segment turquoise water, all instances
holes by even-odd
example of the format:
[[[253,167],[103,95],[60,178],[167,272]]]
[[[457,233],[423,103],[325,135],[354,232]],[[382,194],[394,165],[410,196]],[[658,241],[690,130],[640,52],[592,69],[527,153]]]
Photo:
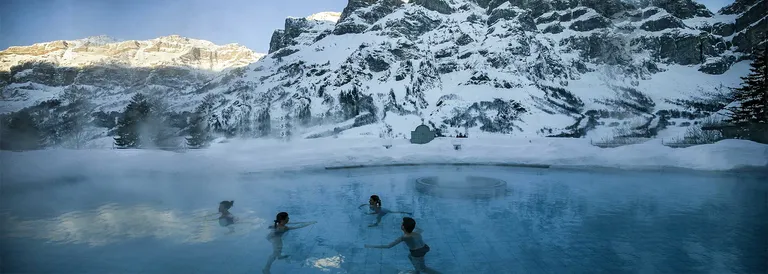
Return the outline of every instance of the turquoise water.
[[[768,176],[760,173],[711,173],[598,171],[482,167],[402,167],[271,174],[231,175],[197,173],[183,174],[143,174],[110,178],[74,177],[48,182],[4,183],[0,206],[2,225],[2,273],[260,273],[272,251],[266,228],[279,210],[289,212],[292,222],[317,221],[315,225],[285,233],[283,253],[291,257],[274,262],[271,273],[401,273],[412,269],[404,244],[390,249],[364,249],[363,244],[387,244],[403,233],[399,230],[402,214],[387,214],[379,227],[367,227],[376,218],[358,207],[373,193],[381,196],[385,209],[411,211],[432,250],[426,256],[426,264],[441,273],[766,273],[768,253]],[[431,176],[459,182],[468,176],[479,176],[506,181],[502,189],[456,190],[420,188],[416,179]],[[236,200],[231,212],[243,220],[231,232],[204,215],[214,213],[220,200]]]

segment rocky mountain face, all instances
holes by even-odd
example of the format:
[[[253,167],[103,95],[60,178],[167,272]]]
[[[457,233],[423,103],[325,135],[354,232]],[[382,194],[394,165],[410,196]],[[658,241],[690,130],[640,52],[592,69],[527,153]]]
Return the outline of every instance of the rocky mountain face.
[[[301,46],[308,46],[332,33],[335,23],[340,19],[341,13],[335,12],[325,12],[312,15],[306,18],[286,18],[284,29],[275,31],[270,41],[270,45],[269,54],[273,53],[279,50],[291,47],[291,48],[276,56],[278,57],[290,54],[286,52],[297,52]]]
[[[0,100],[2,100],[1,112],[15,111],[36,102],[60,97],[63,89],[70,87],[78,87],[91,92],[88,96],[105,104],[120,108],[130,94],[151,89],[168,96],[181,98],[199,88],[216,76],[229,69],[246,66],[257,61],[264,56],[237,44],[219,46],[207,41],[191,39],[174,35],[145,41],[119,41],[103,36],[71,41],[57,41],[26,46],[12,47],[0,52]]]
[[[748,53],[765,43],[765,1],[738,1],[715,14],[692,0],[645,0],[629,1],[607,0],[350,0],[336,23],[288,19],[284,30],[275,31],[268,58],[212,83],[209,92],[222,95],[218,112],[209,119],[220,128],[236,127],[242,124],[269,125],[270,130],[254,132],[252,136],[283,135],[292,129],[301,128],[305,138],[341,133],[371,135],[405,135],[422,121],[446,135],[462,132],[579,137],[619,130],[626,136],[653,137],[668,129],[688,126],[721,109],[727,104],[727,88],[740,85],[740,77],[746,74]]]
[[[175,69],[162,73],[144,68],[115,72],[105,67],[74,77],[67,66],[42,64],[36,72],[18,66],[3,74],[3,106],[14,100],[29,105],[36,103],[33,92],[71,85],[110,90],[93,96],[107,106],[126,96],[158,85],[165,88],[173,109],[188,112],[201,102],[210,110],[203,119],[208,130],[233,136],[254,137],[299,136],[309,138],[341,134],[403,137],[422,122],[448,136],[460,132],[537,136],[593,137],[616,131],[627,136],[654,137],[697,123],[728,104],[726,88],[738,86],[748,69],[748,53],[766,43],[766,0],[740,0],[714,13],[692,0],[351,0],[341,14],[327,13],[311,17],[286,19],[285,28],[273,34],[268,55],[257,62],[213,75]],[[189,59],[205,63],[218,53],[187,54]],[[41,53],[58,46],[48,45],[27,50]],[[110,56],[118,53],[121,44],[109,44]],[[130,56],[136,56],[151,47],[141,47]],[[28,74],[39,75],[34,79],[23,78]],[[114,91],[113,86],[127,87]]]

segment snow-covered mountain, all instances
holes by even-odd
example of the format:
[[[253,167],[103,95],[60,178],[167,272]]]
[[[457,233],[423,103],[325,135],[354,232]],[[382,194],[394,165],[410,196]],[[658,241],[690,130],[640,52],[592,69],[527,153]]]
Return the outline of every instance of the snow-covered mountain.
[[[143,41],[119,41],[106,36],[101,36],[69,41],[57,41],[24,46],[11,47],[0,52],[0,84],[2,103],[1,112],[13,111],[47,99],[57,98],[65,87],[78,86],[94,92],[92,96],[96,100],[121,109],[124,105],[124,100],[135,92],[150,89],[166,92],[170,95],[194,91],[216,76],[229,69],[246,66],[257,61],[264,56],[238,44],[216,45],[208,41],[187,38],[174,35]]]
[[[221,72],[209,79],[187,70],[158,73],[150,69],[133,68],[134,74],[122,75],[100,66],[98,72],[69,76],[67,67],[41,67],[33,81],[23,77],[32,73],[19,66],[4,75],[3,110],[14,100],[21,105],[33,105],[42,97],[30,94],[55,94],[54,89],[74,85],[103,90],[93,95],[103,109],[124,107],[129,96],[160,84],[176,111],[190,111],[203,100],[214,109],[206,119],[211,130],[248,137],[285,136],[321,137],[335,134],[404,136],[423,122],[447,135],[468,131],[472,134],[497,133],[525,136],[602,136],[621,129],[625,135],[650,136],[672,134],[721,109],[727,103],[719,94],[740,84],[739,77],[747,74],[749,62],[746,54],[765,42],[768,25],[766,0],[739,0],[715,14],[691,0],[351,0],[342,13],[325,13],[302,18],[286,18],[285,28],[273,34],[268,55],[257,62]],[[193,54],[191,49],[181,56],[206,56],[187,59],[179,57],[170,60],[210,60],[211,54]],[[115,55],[122,43],[106,43]],[[205,64],[205,71],[228,66]],[[182,61],[183,66],[190,67],[198,63]],[[46,49],[57,43],[31,47]],[[5,61],[11,49],[0,54]],[[259,55],[243,53],[253,60]]]
[[[267,58],[246,68],[229,73],[210,83],[208,92],[219,95],[218,112],[209,119],[217,128],[226,130],[246,124],[255,129],[254,136],[283,134],[302,128],[304,136],[325,136],[334,133],[373,135],[388,134],[406,134],[422,121],[446,134],[460,132],[558,136],[580,136],[610,132],[625,126],[627,135],[652,137],[668,128],[686,127],[720,109],[727,103],[717,96],[730,87],[738,86],[748,67],[745,54],[765,41],[766,19],[766,1],[740,0],[715,14],[691,0],[653,0],[631,1],[605,0],[351,0],[337,22],[288,18],[284,30],[275,31]]]
[[[172,35],[144,41],[119,41],[106,36],[100,36],[71,41],[59,41],[35,44],[30,46],[11,47],[1,52],[0,71],[10,71],[11,67],[30,62],[48,62],[57,66],[66,67],[84,67],[98,65],[120,65],[130,67],[161,67],[165,66],[184,67],[201,70],[215,71],[221,71],[228,68],[245,66],[256,61],[263,56],[237,44],[231,44],[220,46],[207,41],[187,38],[176,35]]]
[[[285,28],[274,32],[270,42],[270,48],[269,53],[291,46],[310,45],[316,41],[321,39],[332,33],[334,26],[338,21],[342,14],[338,12],[322,12],[303,18],[287,18],[285,22]]]

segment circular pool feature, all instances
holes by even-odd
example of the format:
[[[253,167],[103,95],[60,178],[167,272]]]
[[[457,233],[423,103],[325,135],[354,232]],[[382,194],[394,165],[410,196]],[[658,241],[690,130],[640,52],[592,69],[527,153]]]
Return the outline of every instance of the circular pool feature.
[[[504,196],[507,192],[506,185],[506,181],[494,178],[479,176],[449,177],[447,176],[430,176],[415,179],[416,188],[419,192],[441,197],[464,198],[490,198],[500,196]]]

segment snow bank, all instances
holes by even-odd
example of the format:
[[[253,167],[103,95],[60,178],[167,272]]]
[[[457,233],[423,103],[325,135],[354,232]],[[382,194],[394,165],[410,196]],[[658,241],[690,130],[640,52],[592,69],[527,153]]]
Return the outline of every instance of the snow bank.
[[[25,152],[0,152],[2,164],[2,181],[6,183],[13,182],[51,180],[64,176],[103,175],[114,176],[143,174],[156,172],[194,174],[237,174],[257,172],[287,172],[338,166],[357,165],[377,165],[407,163],[493,163],[550,165],[554,167],[602,167],[626,169],[651,169],[674,168],[713,171],[722,171],[747,168],[768,168],[768,146],[748,141],[736,140],[726,140],[714,144],[675,149],[663,146],[658,139],[646,143],[615,148],[599,148],[590,145],[587,139],[547,138],[532,139],[508,137],[485,137],[465,139],[441,138],[425,145],[412,145],[406,139],[388,140],[373,138],[323,138],[288,142],[273,140],[231,140],[226,143],[213,144],[211,148],[202,150],[189,150],[184,153],[146,150],[49,150]],[[453,150],[453,144],[462,142],[462,150]],[[391,149],[385,149],[383,144],[392,144]]]

